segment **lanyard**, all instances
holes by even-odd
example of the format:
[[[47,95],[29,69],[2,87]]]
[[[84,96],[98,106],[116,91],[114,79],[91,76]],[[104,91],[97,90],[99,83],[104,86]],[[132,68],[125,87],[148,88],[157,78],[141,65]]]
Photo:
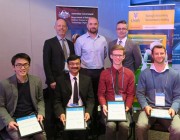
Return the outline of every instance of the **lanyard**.
[[[113,76],[112,71],[112,67],[110,72],[111,74],[112,82],[113,86],[114,94],[116,94],[115,89]],[[124,88],[123,89],[124,86],[124,68],[123,66],[122,79],[122,91]]]
[[[152,80],[153,78],[153,85],[156,93],[155,81],[154,80],[154,75],[151,69]],[[164,92],[165,94],[165,88],[167,84],[168,78],[168,74],[167,74],[165,83],[163,87]]]

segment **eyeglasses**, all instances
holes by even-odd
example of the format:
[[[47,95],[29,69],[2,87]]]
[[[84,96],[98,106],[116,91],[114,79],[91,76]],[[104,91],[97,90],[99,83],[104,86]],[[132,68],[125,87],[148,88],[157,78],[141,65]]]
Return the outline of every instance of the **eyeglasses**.
[[[29,63],[23,63],[25,64],[17,63],[15,66],[20,69],[23,67],[25,68],[29,68],[30,64],[29,66]]]
[[[115,54],[111,54],[116,57],[121,57],[125,55]]]
[[[70,66],[75,66],[73,65],[79,66],[81,64],[79,63],[69,63]]]
[[[117,28],[117,30],[121,30],[124,31],[128,29],[126,28]]]

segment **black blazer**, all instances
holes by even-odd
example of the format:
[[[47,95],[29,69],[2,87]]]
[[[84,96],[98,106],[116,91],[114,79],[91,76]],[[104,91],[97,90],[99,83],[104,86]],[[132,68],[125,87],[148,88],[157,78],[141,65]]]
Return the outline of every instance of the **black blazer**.
[[[46,84],[48,84],[48,85],[56,81],[55,78],[57,77],[63,72],[65,64],[65,59],[63,51],[60,43],[57,37],[56,36],[52,38],[45,41],[43,51],[43,61],[44,69],[46,77]],[[66,39],[67,40],[70,52],[70,55],[75,54],[74,48],[74,44],[70,41]]]
[[[72,93],[72,88],[69,73],[65,73],[58,77],[57,80],[55,92],[54,108],[55,114],[57,118],[62,114],[65,114],[65,108],[67,105],[71,97]],[[92,82],[90,78],[90,77],[87,76],[82,74],[79,74],[79,96],[80,96],[84,106],[85,106],[85,112],[89,113],[91,116],[94,105],[94,95],[92,86]]]

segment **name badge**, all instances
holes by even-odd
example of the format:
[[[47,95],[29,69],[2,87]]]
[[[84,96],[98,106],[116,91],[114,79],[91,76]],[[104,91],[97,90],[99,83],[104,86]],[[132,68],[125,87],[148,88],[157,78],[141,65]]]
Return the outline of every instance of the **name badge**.
[[[122,95],[115,95],[115,101],[123,101]]]
[[[165,106],[165,94],[163,93],[158,92],[156,93],[155,94],[155,105],[158,106]]]

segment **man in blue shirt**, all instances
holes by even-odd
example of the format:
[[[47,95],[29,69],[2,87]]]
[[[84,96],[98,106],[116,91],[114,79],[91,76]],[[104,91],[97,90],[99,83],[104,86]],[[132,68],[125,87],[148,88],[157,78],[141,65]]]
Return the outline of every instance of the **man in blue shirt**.
[[[148,140],[148,130],[150,127],[152,125],[157,121],[170,132],[170,140],[179,140],[180,138],[180,117],[178,113],[179,109],[180,99],[180,77],[179,73],[171,68],[169,68],[167,63],[165,63],[166,51],[166,49],[161,45],[155,45],[152,50],[152,54],[151,54],[154,61],[150,68],[148,68],[141,72],[138,83],[136,95],[139,102],[143,110],[140,114],[136,126],[137,124],[136,131],[138,140]],[[158,108],[157,107],[160,109],[167,109],[168,113],[172,118],[173,119],[167,119],[155,117],[149,117],[154,108]]]

